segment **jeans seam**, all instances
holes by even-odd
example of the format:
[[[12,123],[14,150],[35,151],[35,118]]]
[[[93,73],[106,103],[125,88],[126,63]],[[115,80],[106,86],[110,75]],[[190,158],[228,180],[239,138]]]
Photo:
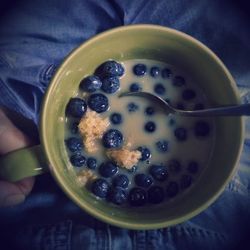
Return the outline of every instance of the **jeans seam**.
[[[107,239],[108,243],[107,241],[108,249],[112,250],[110,249],[112,249],[112,234],[111,229],[109,224],[107,224],[107,235],[108,235]]]
[[[135,243],[136,248],[134,249],[139,250],[144,250],[146,246],[145,241],[145,231],[143,230],[140,230],[136,231],[136,242],[135,240],[136,244]]]
[[[131,237],[130,235],[132,243],[132,249],[136,249],[136,236],[135,238],[136,234],[135,232],[137,232],[132,230],[130,233]]]

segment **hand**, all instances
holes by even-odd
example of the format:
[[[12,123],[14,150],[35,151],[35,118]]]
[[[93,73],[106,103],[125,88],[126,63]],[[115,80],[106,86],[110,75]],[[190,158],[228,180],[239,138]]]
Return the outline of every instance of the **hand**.
[[[32,141],[25,135],[16,127],[14,125],[5,114],[1,108],[0,111],[0,155],[2,155],[15,150],[32,145]],[[24,201],[27,195],[29,194],[33,187],[35,178],[33,177],[29,177],[14,183],[11,183],[0,179],[0,207],[7,206],[11,206],[16,205]]]

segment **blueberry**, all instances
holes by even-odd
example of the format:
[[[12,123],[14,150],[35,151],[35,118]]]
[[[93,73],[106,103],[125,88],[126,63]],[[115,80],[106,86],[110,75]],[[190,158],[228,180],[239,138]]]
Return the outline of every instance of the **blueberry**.
[[[95,158],[91,157],[90,156],[87,160],[87,167],[90,169],[94,169],[92,170],[96,169],[97,165],[97,160]]]
[[[156,77],[159,76],[160,72],[160,71],[159,67],[155,66],[150,69],[150,74],[152,77]]]
[[[178,141],[185,141],[187,138],[187,131],[186,129],[182,127],[179,127],[174,130],[174,134]]]
[[[176,108],[180,110],[185,110],[185,105],[182,103],[177,103]]]
[[[146,107],[145,112],[146,115],[150,116],[154,114],[155,113],[155,109],[154,108],[149,106],[150,107]]]
[[[168,172],[165,166],[157,165],[151,165],[150,168],[149,173],[150,171],[150,173],[154,178],[155,179],[159,181],[164,181],[166,180],[168,176]]]
[[[199,168],[199,166],[197,162],[196,161],[192,161],[190,162],[189,163],[187,169],[191,174],[196,174]]]
[[[80,85],[80,89],[87,92],[92,93],[100,89],[102,85],[102,82],[99,77],[94,75],[91,75],[86,77],[81,81]]]
[[[150,151],[147,147],[141,146],[136,149],[141,152],[141,156],[140,161],[144,161],[148,160],[151,156],[151,152]]]
[[[204,137],[209,135],[210,131],[210,127],[208,123],[204,121],[197,121],[195,124],[195,135],[198,137]]]
[[[137,92],[142,90],[142,88],[139,83],[132,83],[130,86],[129,90],[132,92]]]
[[[195,103],[194,110],[200,110],[204,109],[204,104],[200,103],[197,103],[196,105]]]
[[[67,147],[70,151],[74,153],[75,152],[79,151],[83,148],[83,144],[82,139],[74,137],[71,137],[66,140],[65,141]]]
[[[166,92],[166,88],[162,85],[164,84],[158,83],[154,86],[154,90],[156,94],[160,95],[164,95]]]
[[[137,174],[135,177],[135,181],[136,185],[140,186],[141,187],[147,188],[152,185],[153,181],[152,177],[148,175],[144,174]]]
[[[88,99],[88,104],[90,108],[98,113],[101,113],[107,111],[109,107],[109,103],[108,98],[104,95],[100,93],[96,94],[91,94]]]
[[[166,68],[164,68],[161,73],[162,78],[170,78],[172,75],[172,71],[170,69]]]
[[[138,167],[136,166],[131,167],[133,168],[128,169],[128,172],[131,173],[135,173],[137,171]]]
[[[70,130],[72,134],[77,134],[78,132],[78,122],[75,122],[71,124]]]
[[[192,177],[189,175],[185,175],[187,174],[183,175],[182,174],[180,181],[180,185],[181,189],[185,189],[189,187],[190,185],[191,187],[192,181]]]
[[[109,76],[115,76],[119,77],[123,75],[124,74],[124,70],[123,65],[113,60],[111,60],[103,63],[96,69],[95,74],[102,78]]]
[[[117,148],[121,146],[122,146],[123,142],[123,136],[121,132],[119,130],[115,129],[109,129],[109,130],[105,132],[102,138],[102,141],[105,148]]]
[[[161,203],[164,199],[164,189],[162,187],[158,186],[153,186],[148,189],[148,199],[150,203],[156,204]]]
[[[182,98],[187,101],[194,99],[196,96],[196,92],[194,90],[190,89],[185,89],[182,93]]]
[[[71,115],[71,116],[76,118],[80,118],[85,114],[87,110],[87,106],[86,102],[82,99],[78,98],[71,98],[67,105],[66,110],[67,114]]]
[[[112,113],[110,117],[110,120],[112,124],[117,125],[122,123],[123,119],[122,115],[119,113]]]
[[[136,64],[135,66],[134,64],[133,71],[136,76],[142,76],[146,74],[147,70],[147,68],[145,64]]]
[[[106,93],[110,94],[114,93],[118,91],[120,87],[120,83],[119,78],[115,76],[110,76],[112,77],[105,77],[103,80],[103,81],[101,89]]]
[[[70,161],[72,165],[76,167],[80,167],[84,166],[86,162],[86,158],[82,155],[78,153],[75,154],[74,154],[70,157]]]
[[[131,206],[142,206],[146,204],[147,202],[147,195],[146,191],[140,188],[135,187],[130,190],[128,199]]]
[[[178,161],[179,160],[173,159],[169,161],[167,165],[170,172],[175,173],[175,174],[180,172],[182,167],[180,162]]]
[[[103,198],[107,197],[107,196],[109,192],[109,187],[110,189],[108,182],[104,179],[100,178],[95,180],[94,181],[91,186],[91,189],[93,193],[97,196],[101,198]]]
[[[106,178],[114,176],[118,171],[118,167],[114,162],[110,161],[105,161],[107,162],[102,163],[99,168],[99,173],[100,173],[102,177],[106,177]]]
[[[185,85],[185,79],[181,76],[175,76],[173,80],[173,85],[177,87],[181,87],[181,86]]]
[[[169,182],[166,188],[166,193],[167,197],[171,198],[177,195],[179,191],[179,188],[178,183],[171,181],[173,182]]]
[[[123,174],[119,174],[121,175],[118,175],[114,178],[113,183],[114,186],[116,187],[127,188],[129,184],[129,180],[127,176]]]
[[[155,131],[156,130],[156,126],[155,122],[151,121],[149,121],[145,124],[144,128],[147,132],[151,133]]]
[[[128,112],[136,112],[139,108],[139,107],[136,103],[132,102],[127,105]]]
[[[168,143],[169,145],[168,141],[167,141],[163,139],[161,141],[160,139],[157,143],[156,141],[156,146],[158,150],[158,151],[163,153],[168,151]]]
[[[127,192],[123,189],[119,187],[118,187],[111,189],[108,195],[108,200],[117,205],[121,205],[125,203],[127,200],[127,196],[128,196]]]

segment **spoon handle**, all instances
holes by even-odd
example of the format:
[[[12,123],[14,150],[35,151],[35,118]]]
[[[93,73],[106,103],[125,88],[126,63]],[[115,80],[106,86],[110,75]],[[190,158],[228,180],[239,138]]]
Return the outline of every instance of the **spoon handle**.
[[[246,104],[226,106],[219,107],[200,110],[191,111],[181,110],[174,108],[162,98],[151,93],[146,92],[142,92],[138,91],[140,92],[126,92],[119,95],[119,97],[130,96],[135,96],[147,98],[155,101],[159,104],[163,105],[167,113],[168,114],[172,113],[173,114],[185,116],[200,117],[204,116],[208,117],[217,116],[250,116],[250,103]]]
[[[249,116],[250,114],[250,104],[241,104],[243,105],[227,106],[215,108],[211,108],[202,110],[192,111],[177,111],[177,113],[178,113],[185,116],[227,116],[243,116],[241,115]]]

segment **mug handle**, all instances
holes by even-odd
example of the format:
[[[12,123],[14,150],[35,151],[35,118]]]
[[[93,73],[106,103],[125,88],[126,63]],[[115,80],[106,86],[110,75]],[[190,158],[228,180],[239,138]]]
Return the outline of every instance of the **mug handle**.
[[[4,180],[12,182],[15,182],[27,177],[39,175],[48,171],[48,163],[46,159],[45,154],[41,145],[36,145],[36,146],[25,148],[10,152],[5,155],[0,157],[0,180]]]

